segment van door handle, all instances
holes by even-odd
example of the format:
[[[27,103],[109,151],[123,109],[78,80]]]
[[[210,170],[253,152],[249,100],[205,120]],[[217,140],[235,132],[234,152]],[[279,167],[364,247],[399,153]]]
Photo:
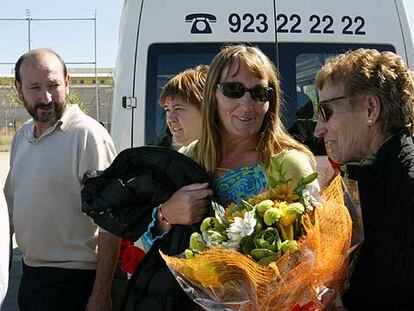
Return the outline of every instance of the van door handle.
[[[136,108],[137,106],[137,99],[138,98],[134,97],[123,96],[122,99],[122,107],[127,109]]]

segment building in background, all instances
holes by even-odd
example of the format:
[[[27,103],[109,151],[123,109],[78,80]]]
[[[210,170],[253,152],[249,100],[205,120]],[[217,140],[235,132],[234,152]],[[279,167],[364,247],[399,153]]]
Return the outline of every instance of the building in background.
[[[77,104],[90,116],[97,119],[97,112],[99,108],[99,120],[108,130],[109,128],[112,100],[113,96],[114,72],[112,68],[98,68],[95,76],[95,68],[67,68],[71,78],[69,101]],[[14,130],[27,120],[31,118],[24,107],[20,102],[14,88],[14,71],[9,74],[4,74],[0,75],[0,129],[5,131],[10,130]],[[98,95],[98,107],[97,104],[97,93]]]

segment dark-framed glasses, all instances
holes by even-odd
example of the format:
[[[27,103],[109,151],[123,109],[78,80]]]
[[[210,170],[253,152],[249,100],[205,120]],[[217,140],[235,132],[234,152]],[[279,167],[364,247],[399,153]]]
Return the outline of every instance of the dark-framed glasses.
[[[317,117],[318,121],[320,121],[327,122],[330,118],[332,115],[333,111],[331,107],[329,107],[330,104],[336,101],[349,98],[347,97],[349,96],[341,96],[333,98],[324,100],[317,103]]]
[[[267,102],[273,97],[275,92],[273,88],[259,85],[254,86],[254,87],[249,89],[245,87],[242,83],[236,82],[224,82],[218,84],[218,88],[224,96],[232,99],[236,99],[241,98],[248,91],[253,99],[260,102]]]

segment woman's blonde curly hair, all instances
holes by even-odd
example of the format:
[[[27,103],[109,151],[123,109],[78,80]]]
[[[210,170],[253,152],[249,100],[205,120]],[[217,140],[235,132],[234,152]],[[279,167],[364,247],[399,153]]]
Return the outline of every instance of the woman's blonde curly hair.
[[[377,95],[381,103],[381,111],[380,118],[384,123],[383,134],[390,135],[404,128],[408,129],[412,136],[414,133],[414,85],[412,74],[400,56],[392,52],[380,52],[374,49],[360,49],[344,53],[329,59],[317,74],[315,84],[319,92],[328,81],[334,84],[344,83],[345,96],[351,97],[361,95]],[[358,101],[351,101],[351,105],[356,105]]]

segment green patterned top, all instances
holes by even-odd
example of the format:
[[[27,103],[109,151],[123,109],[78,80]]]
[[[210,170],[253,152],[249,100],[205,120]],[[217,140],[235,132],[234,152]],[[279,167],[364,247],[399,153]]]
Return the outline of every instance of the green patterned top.
[[[315,171],[306,155],[296,150],[283,150],[271,158],[269,164],[265,167],[260,163],[249,165],[244,167],[232,168],[223,175],[215,179],[213,186],[221,202],[221,204],[225,206],[232,202],[238,204],[242,200],[258,194],[264,191],[267,187],[269,183],[268,175],[277,180],[283,179],[287,180],[291,179],[294,185],[298,182],[301,177],[306,177]],[[180,151],[192,158],[194,148],[196,141]],[[307,186],[312,194],[316,196],[319,190],[317,180]]]

